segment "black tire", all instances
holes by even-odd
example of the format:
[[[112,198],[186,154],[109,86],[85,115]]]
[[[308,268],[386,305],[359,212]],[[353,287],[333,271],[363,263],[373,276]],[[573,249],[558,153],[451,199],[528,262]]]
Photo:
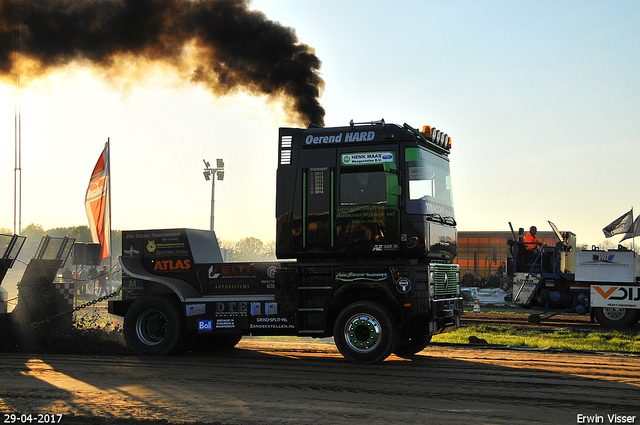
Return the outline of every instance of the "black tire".
[[[183,351],[186,346],[186,331],[183,318],[178,303],[167,297],[159,296],[145,296],[135,301],[126,312],[124,323],[124,334],[127,345],[139,355],[155,355],[160,356],[177,354]]]
[[[404,341],[400,341],[394,350],[394,354],[395,354],[401,357],[409,357],[414,355],[420,352],[426,348],[429,344],[433,336],[429,334],[418,334]]]
[[[386,307],[375,302],[369,301],[361,301],[350,304],[341,311],[336,319],[334,326],[334,340],[337,347],[346,360],[358,364],[374,364],[385,360],[394,350],[398,341],[398,332],[395,318]]]
[[[214,339],[218,339],[216,342],[218,349],[229,349],[233,348],[240,342],[242,338],[242,334],[231,334],[227,335],[219,335]]]
[[[603,326],[614,328],[623,328],[632,326],[638,322],[640,318],[640,310],[620,308],[598,307],[594,307],[593,313],[596,320]]]

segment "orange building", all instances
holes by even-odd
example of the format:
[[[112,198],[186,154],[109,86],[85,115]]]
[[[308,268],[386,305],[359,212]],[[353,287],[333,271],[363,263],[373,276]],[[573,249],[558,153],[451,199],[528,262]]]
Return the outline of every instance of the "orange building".
[[[509,247],[507,241],[513,239],[511,231],[458,231],[458,254],[454,262],[460,265],[460,272],[462,276],[469,269],[474,276],[481,274],[485,279],[489,277],[491,271],[496,271],[503,261],[506,267],[507,257],[510,256]],[[554,246],[558,239],[552,231],[538,231],[536,235],[544,244]]]

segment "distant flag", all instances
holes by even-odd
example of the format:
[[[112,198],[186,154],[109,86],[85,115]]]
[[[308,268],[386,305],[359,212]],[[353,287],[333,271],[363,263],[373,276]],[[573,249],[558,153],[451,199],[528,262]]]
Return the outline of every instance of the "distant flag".
[[[640,217],[639,215],[633,223],[628,232],[626,232],[624,236],[621,240],[620,242],[621,242],[627,239],[631,239],[640,236]]]
[[[633,223],[633,207],[631,210],[615,220],[604,228],[602,229],[605,236],[608,238],[617,234],[628,233]]]
[[[85,206],[93,241],[95,243],[100,243],[101,247],[101,260],[110,256],[110,235],[111,231],[110,214],[110,168],[109,141],[106,142],[105,147],[94,168],[90,180],[85,199]]]

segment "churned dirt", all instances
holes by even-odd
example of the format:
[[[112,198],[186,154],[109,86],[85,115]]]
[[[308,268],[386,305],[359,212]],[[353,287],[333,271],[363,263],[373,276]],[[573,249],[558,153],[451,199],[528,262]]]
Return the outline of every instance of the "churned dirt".
[[[376,424],[579,424],[580,415],[603,417],[603,423],[610,423],[608,415],[636,417],[633,423],[640,423],[640,357],[531,350],[518,351],[467,346],[431,346],[410,360],[392,356],[383,363],[372,366],[354,366],[341,357],[331,340],[244,338],[235,349],[210,353],[194,352],[178,357],[138,357],[122,354],[108,355],[28,354],[15,352],[0,354],[0,411],[5,424],[10,414],[36,416],[55,414],[60,423],[93,424],[341,424],[369,423]]]

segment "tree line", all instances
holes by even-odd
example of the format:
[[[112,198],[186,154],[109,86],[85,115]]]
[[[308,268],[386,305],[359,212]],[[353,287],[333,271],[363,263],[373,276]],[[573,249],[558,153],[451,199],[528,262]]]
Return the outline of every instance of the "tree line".
[[[238,262],[245,261],[264,261],[275,260],[275,241],[270,241],[264,244],[260,239],[253,237],[246,237],[236,242],[223,239],[219,240],[219,247],[228,251],[228,261]],[[41,225],[32,223],[22,229],[21,235],[27,238],[25,245],[27,247],[34,243],[39,243],[43,236],[47,236],[61,238],[66,237],[75,239],[75,242],[93,243],[91,233],[89,227],[85,225],[69,227],[61,227],[45,230]],[[122,230],[112,230],[111,235],[113,255],[117,257],[121,254],[122,238]],[[0,234],[14,234],[11,229],[2,227],[0,230]]]

